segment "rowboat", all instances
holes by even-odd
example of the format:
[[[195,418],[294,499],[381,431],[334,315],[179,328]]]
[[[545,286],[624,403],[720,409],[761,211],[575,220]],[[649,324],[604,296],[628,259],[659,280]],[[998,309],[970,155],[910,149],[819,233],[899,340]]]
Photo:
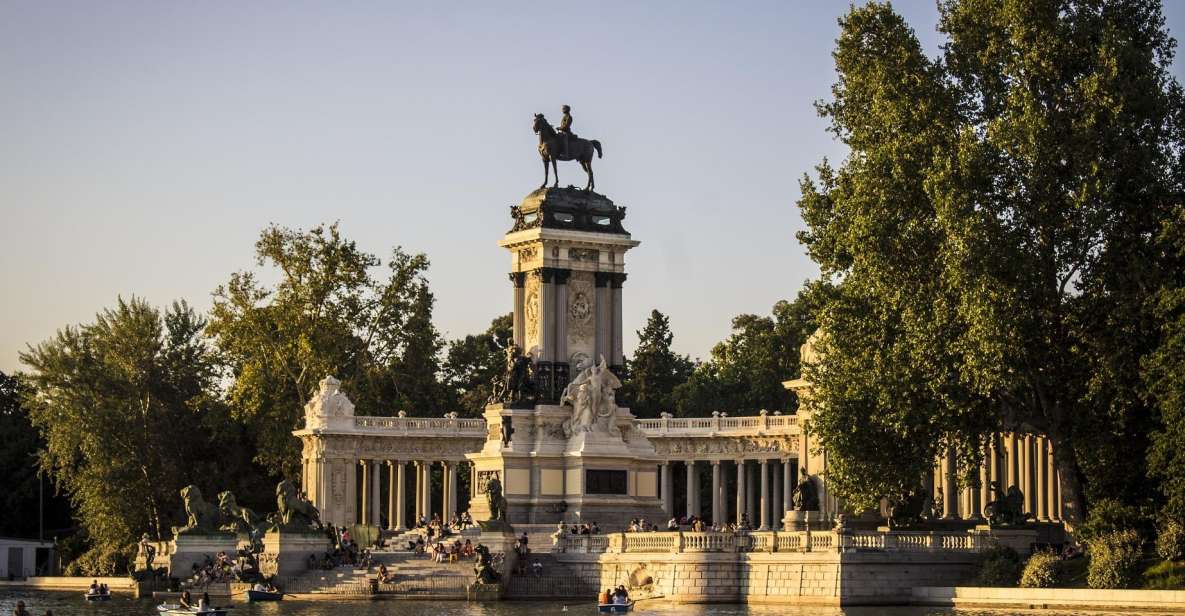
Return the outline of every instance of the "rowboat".
[[[598,604],[598,612],[603,613],[623,613],[631,611],[634,605],[634,601],[631,600],[624,604],[617,604],[613,603],[603,604]]]
[[[96,593],[88,592],[84,594],[85,600],[89,602],[103,601],[107,601],[111,599],[110,593]]]
[[[200,610],[196,607],[185,608],[178,604],[162,604],[157,607],[159,614],[166,616],[192,616],[196,615],[207,616],[226,616],[227,612],[227,608],[221,607],[208,607],[204,610]]]
[[[274,592],[250,589],[246,591],[248,601],[252,602],[263,601],[280,601],[283,597],[283,593],[278,591]]]

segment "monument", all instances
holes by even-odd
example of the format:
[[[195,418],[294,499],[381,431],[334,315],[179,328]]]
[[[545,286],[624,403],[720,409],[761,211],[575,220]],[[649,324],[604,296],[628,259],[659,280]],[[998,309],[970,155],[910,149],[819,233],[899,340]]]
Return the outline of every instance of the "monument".
[[[505,520],[511,524],[597,521],[614,525],[634,517],[665,519],[658,493],[657,462],[654,446],[636,429],[630,409],[619,406],[616,397],[623,365],[622,314],[626,252],[640,244],[621,226],[626,210],[602,195],[585,189],[549,187],[533,191],[511,209],[512,227],[498,244],[510,251],[514,337],[507,343],[507,369],[485,411],[487,439],[481,451],[465,456],[474,463],[476,492],[469,505],[476,520],[493,519],[485,489],[496,478],[505,502]]]

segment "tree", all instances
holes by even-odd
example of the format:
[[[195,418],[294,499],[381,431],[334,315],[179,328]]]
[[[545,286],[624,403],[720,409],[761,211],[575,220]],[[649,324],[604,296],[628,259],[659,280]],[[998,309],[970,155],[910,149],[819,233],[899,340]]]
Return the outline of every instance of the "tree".
[[[941,61],[926,59],[912,31],[887,4],[855,8],[843,19],[835,56],[839,79],[821,113],[851,152],[839,170],[820,164],[817,183],[805,179],[800,204],[809,229],[799,236],[839,293],[823,312],[823,359],[810,372],[822,410],[811,426],[828,452],[832,485],[854,503],[866,505],[915,483],[938,453],[954,448],[965,472],[980,464],[986,436],[995,430],[1032,430],[1049,435],[1060,474],[1065,516],[1072,526],[1083,518],[1083,461],[1092,459],[1101,425],[1121,448],[1140,444],[1137,435],[1149,414],[1131,379],[1156,335],[1146,316],[1147,283],[1165,275],[1148,241],[1169,210],[1170,195],[1179,193],[1179,165],[1181,89],[1166,72],[1174,44],[1165,33],[1158,3],[1142,0],[985,3],[953,0],[940,3],[940,29],[948,38]]]
[[[275,266],[280,280],[273,286],[263,285],[254,272],[238,272],[214,292],[210,331],[235,377],[228,396],[235,418],[252,428],[257,447],[257,460],[276,476],[296,477],[299,469],[299,441],[290,433],[302,426],[303,408],[321,379],[330,374],[341,380],[361,415],[404,410],[413,415],[431,415],[441,411],[442,391],[437,380],[441,340],[431,321],[433,299],[425,274],[429,262],[424,254],[410,255],[396,247],[387,263],[386,277],[380,280],[371,272],[383,262],[342,237],[336,224],[305,232],[272,226],[264,230],[256,244],[257,264]]]
[[[709,360],[696,366],[687,381],[675,389],[673,397],[679,416],[705,416],[716,410],[734,415],[763,411],[793,411],[797,403],[780,383],[799,374],[800,347],[817,327],[815,315],[833,290],[829,283],[806,283],[793,302],[779,301],[773,308],[773,316],[739,315],[733,319],[733,335],[713,347]]]
[[[493,318],[488,329],[480,334],[472,334],[450,342],[443,366],[444,381],[452,402],[452,407],[467,415],[480,416],[493,392],[493,384],[505,369],[505,355],[503,348],[513,336],[513,315],[509,313]]]
[[[244,470],[224,464],[216,452],[234,444],[217,440],[207,426],[226,422],[227,416],[215,393],[218,373],[214,358],[201,336],[205,321],[183,302],[174,304],[163,314],[135,297],[97,315],[95,322],[60,330],[55,337],[21,353],[21,360],[33,369],[28,378],[33,387],[23,399],[30,418],[45,440],[39,463],[69,496],[91,543],[90,574],[112,573],[142,532],[165,538],[170,522],[181,520],[179,488],[192,483],[213,495],[216,481]]]
[[[0,495],[0,510],[17,514],[0,516],[0,535],[22,537],[38,537],[39,519],[31,512],[38,512],[43,503],[45,516],[44,522],[47,535],[61,533],[71,526],[71,512],[67,500],[55,494],[52,479],[45,477],[38,463],[38,455],[44,444],[37,430],[32,424],[22,401],[29,393],[29,385],[18,375],[10,375],[0,372],[0,433],[5,437],[0,442],[0,476],[5,477],[6,488]]]
[[[692,372],[694,365],[688,356],[675,354],[671,349],[673,338],[668,317],[657,310],[653,310],[643,329],[637,332],[638,343],[633,356],[626,361],[626,377],[623,381],[622,394],[634,414],[641,418],[657,418],[660,412],[673,411],[675,407],[673,393],[675,388],[686,381]]]
[[[1177,279],[1167,281],[1158,292],[1153,305],[1161,325],[1161,340],[1154,353],[1147,357],[1143,366],[1143,378],[1150,396],[1158,411],[1161,424],[1151,437],[1149,468],[1150,475],[1159,480],[1167,515],[1178,522],[1185,520],[1185,450],[1181,447],[1185,440],[1185,207],[1179,206],[1175,217],[1165,227],[1160,235],[1161,244],[1165,249],[1164,259],[1177,271]]]

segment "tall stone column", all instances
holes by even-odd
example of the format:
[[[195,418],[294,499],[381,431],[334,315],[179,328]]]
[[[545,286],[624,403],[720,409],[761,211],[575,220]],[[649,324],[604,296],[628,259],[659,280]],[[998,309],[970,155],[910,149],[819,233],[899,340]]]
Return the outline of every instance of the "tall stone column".
[[[613,274],[609,272],[594,272],[595,286],[595,315],[596,323],[594,355],[591,361],[599,361],[599,357],[603,355],[608,362],[612,354],[610,347],[610,333],[612,316],[610,280]]]
[[[723,488],[722,483],[721,460],[712,460],[712,497],[711,501],[712,523],[716,525],[720,524],[725,516],[722,513],[722,507],[723,503],[722,492]]]
[[[771,502],[770,497],[770,489],[768,460],[764,458],[760,460],[759,470],[760,478],[760,492],[759,511],[760,525],[759,530],[769,530],[769,506]]]
[[[1036,512],[1038,521],[1049,521],[1048,498],[1048,485],[1049,481],[1048,472],[1048,452],[1047,439],[1043,436],[1036,438],[1036,450],[1037,492],[1037,507]]]
[[[991,474],[990,463],[991,465],[991,451],[990,444],[985,452],[983,463],[980,465],[979,474],[979,501],[974,511],[974,517],[978,518],[982,518],[986,505],[992,498],[990,490]]]
[[[555,349],[554,360],[560,366],[556,372],[554,389],[560,394],[571,379],[571,370],[575,367],[569,365],[569,358],[567,334],[568,330],[568,288],[567,283],[571,273],[571,269],[556,269],[554,277],[555,285]]]
[[[686,472],[686,515],[689,517],[696,515],[695,498],[695,487],[698,482],[695,471],[695,460],[689,460],[685,462]]]
[[[999,467],[1000,463],[999,448],[999,435],[993,434],[990,439],[988,451],[988,470],[989,474],[988,489],[989,497],[984,500],[985,505],[996,497],[992,491],[993,489],[992,484],[1000,485],[1001,474]]]
[[[660,476],[662,497],[664,512],[668,518],[674,516],[674,508],[672,484],[673,475],[671,471],[671,461],[660,464]]]
[[[376,460],[370,462],[371,466],[371,499],[370,524],[376,526],[381,526],[381,520],[382,503],[381,498],[381,463]]]
[[[754,465],[747,465],[747,488],[746,492],[747,510],[750,526],[755,527],[758,523],[758,513],[757,509],[759,480],[757,476],[758,467],[755,463]]]
[[[441,517],[443,525],[448,523],[450,510],[452,505],[449,499],[450,493],[450,487],[449,483],[451,462],[446,460],[442,462],[442,504]]]
[[[433,515],[431,495],[432,491],[432,471],[433,461],[426,461],[422,470],[424,478],[424,489],[423,493],[424,505],[424,516],[431,522]]]
[[[740,524],[743,520],[743,516],[745,511],[746,500],[745,495],[745,462],[742,458],[736,461],[737,474],[736,485],[736,497],[737,501],[736,512],[736,524]]]
[[[425,461],[416,461],[414,465],[416,476],[415,508],[416,514],[416,518],[414,523],[417,527],[425,517],[424,498],[424,494],[426,490],[424,479],[424,475]]]
[[[524,315],[525,293],[525,286],[526,272],[511,272],[509,277],[513,287],[513,317],[512,332],[514,344],[518,345],[520,349],[524,347],[525,343],[525,326]]]
[[[1047,510],[1050,520],[1054,521],[1058,520],[1057,507],[1058,500],[1057,495],[1059,487],[1056,480],[1056,469],[1052,454],[1052,443],[1047,439],[1046,443],[1047,447],[1047,455],[1045,459],[1048,485],[1047,492]]]
[[[1013,432],[1008,435],[1007,445],[1008,461],[1007,467],[1008,479],[1008,487],[1015,486],[1020,488],[1021,484],[1020,459],[1020,452],[1021,444],[1017,433]]]
[[[390,460],[386,462],[388,469],[388,499],[387,506],[388,510],[386,530],[392,531],[396,530],[397,526],[397,495],[396,472],[396,462]]]
[[[783,486],[783,493],[782,514],[777,521],[779,527],[783,525],[782,521],[785,517],[785,513],[793,509],[794,471],[791,465],[795,463],[796,459],[787,458],[783,463],[783,474],[782,478]]]
[[[1021,444],[1022,491],[1024,498],[1024,509],[1025,513],[1035,513],[1035,489],[1033,479],[1034,462],[1033,449],[1033,438],[1031,434],[1024,434]]]
[[[362,471],[361,484],[361,502],[360,513],[357,522],[364,524],[368,523],[370,509],[369,505],[370,489],[370,475],[369,471],[370,465],[368,461],[362,459],[361,464]]]
[[[612,296],[612,310],[610,343],[611,353],[610,364],[619,367],[624,365],[622,318],[623,307],[622,288],[627,275],[623,273],[617,273],[611,278],[610,289]]]
[[[784,512],[779,512],[783,499],[782,495],[781,464],[779,460],[774,460],[770,467],[770,477],[772,497],[769,508],[770,512],[770,527],[775,530],[780,527],[780,522],[784,516]]]
[[[448,473],[448,489],[449,507],[445,515],[447,518],[446,522],[456,515],[459,509],[459,504],[457,496],[458,470],[459,462],[450,462]]]
[[[359,510],[357,501],[358,497],[357,485],[358,479],[358,460],[352,459],[343,464],[345,468],[345,505],[341,520],[344,525],[355,524],[358,520]]]
[[[959,493],[957,486],[957,472],[955,458],[952,452],[948,451],[943,458],[944,470],[943,485],[944,483],[944,518],[951,519],[957,519],[959,515],[958,506]]]

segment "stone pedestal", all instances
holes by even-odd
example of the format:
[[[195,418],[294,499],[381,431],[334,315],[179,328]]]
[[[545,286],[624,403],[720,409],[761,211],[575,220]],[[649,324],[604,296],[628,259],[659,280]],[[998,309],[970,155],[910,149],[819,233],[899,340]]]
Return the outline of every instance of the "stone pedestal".
[[[986,525],[978,525],[970,532],[981,535],[988,535],[1000,545],[1012,548],[1023,557],[1031,553],[1032,549],[1038,538],[1038,531],[1034,528],[992,528]]]
[[[324,533],[316,532],[301,533],[280,531],[282,532],[268,532],[263,538],[264,552],[260,560],[261,573],[265,576],[282,575],[288,576],[297,574],[307,569],[309,555],[315,555],[318,559],[326,552],[332,549],[329,539]]]
[[[202,567],[207,557],[214,560],[220,551],[232,556],[236,553],[238,542],[237,535],[233,533],[216,532],[205,534],[182,534],[169,542],[168,565],[170,577],[187,577],[192,573],[194,563]],[[160,567],[158,563],[154,561],[154,567]],[[159,553],[156,560],[160,560]]]
[[[800,531],[805,530],[809,527],[810,518],[814,517],[818,518],[818,512],[813,512],[793,510],[789,510],[784,515],[783,522],[784,529],[788,531]]]

